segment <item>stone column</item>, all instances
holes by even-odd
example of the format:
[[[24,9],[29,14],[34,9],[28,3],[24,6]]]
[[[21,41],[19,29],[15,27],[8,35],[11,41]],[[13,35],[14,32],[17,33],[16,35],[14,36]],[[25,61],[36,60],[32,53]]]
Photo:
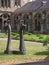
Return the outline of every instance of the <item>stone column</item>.
[[[4,20],[2,18],[2,31],[3,33],[4,25]]]
[[[4,1],[3,5],[4,3],[4,8],[5,6],[5,0]]]
[[[42,17],[43,29],[43,33],[46,33],[46,12],[42,12]]]
[[[30,30],[32,33],[33,29],[33,19],[31,18],[33,18],[32,14],[33,16],[32,11],[29,16],[30,22]]]
[[[11,6],[12,9],[14,6],[14,0],[10,0]]]
[[[17,32],[19,32],[20,28],[18,23],[17,26]]]
[[[8,6],[8,0],[7,1],[7,8]]]
[[[41,23],[41,33],[43,33],[43,23]]]
[[[33,17],[32,15],[33,20],[32,18],[33,22],[33,34],[35,30],[35,14],[37,13],[33,12]]]
[[[28,33],[30,31],[30,27],[28,23]]]

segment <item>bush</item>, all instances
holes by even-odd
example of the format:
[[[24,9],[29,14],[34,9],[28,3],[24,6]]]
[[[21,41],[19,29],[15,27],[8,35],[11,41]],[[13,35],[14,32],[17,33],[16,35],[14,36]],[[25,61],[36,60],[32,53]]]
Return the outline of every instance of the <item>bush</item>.
[[[24,34],[31,35],[33,34],[31,33],[25,32],[27,33]]]
[[[42,42],[43,44],[44,45],[49,43],[49,35],[39,34],[34,34],[26,32],[25,34],[24,32],[24,40],[37,42]],[[18,33],[12,32],[11,34],[11,38],[16,40],[19,39],[20,39],[20,35]],[[1,33],[0,34],[0,38],[7,38],[8,37],[7,34]]]
[[[49,44],[49,36],[48,34],[44,40],[43,45],[43,46],[47,46],[45,45]]]
[[[12,39],[19,39],[19,37],[20,37],[18,33],[16,33],[12,32]]]
[[[14,36],[18,33],[13,32],[12,31],[12,35]]]

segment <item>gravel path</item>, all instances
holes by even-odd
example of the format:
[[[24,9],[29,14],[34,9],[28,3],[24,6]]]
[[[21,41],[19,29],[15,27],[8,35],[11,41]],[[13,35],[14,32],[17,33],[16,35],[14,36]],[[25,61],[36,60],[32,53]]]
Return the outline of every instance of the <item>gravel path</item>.
[[[29,41],[25,41],[25,43],[34,45],[39,46],[43,46],[43,44],[39,42],[35,42]],[[1,41],[7,41],[7,38],[0,38]],[[20,41],[18,40],[12,40],[12,42],[15,42],[20,43]]]

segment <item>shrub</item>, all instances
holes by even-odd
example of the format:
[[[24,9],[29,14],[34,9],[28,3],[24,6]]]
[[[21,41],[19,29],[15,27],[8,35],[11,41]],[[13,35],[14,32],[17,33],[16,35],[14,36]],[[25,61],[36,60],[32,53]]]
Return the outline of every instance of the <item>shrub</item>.
[[[18,33],[12,32],[12,39],[19,39],[19,37],[20,37]]]
[[[43,39],[43,35],[42,37],[40,34],[39,39]]]
[[[24,34],[32,35],[32,33],[27,32]]]
[[[44,40],[43,45],[43,46],[47,46],[45,45],[49,44],[49,36],[48,34]]]

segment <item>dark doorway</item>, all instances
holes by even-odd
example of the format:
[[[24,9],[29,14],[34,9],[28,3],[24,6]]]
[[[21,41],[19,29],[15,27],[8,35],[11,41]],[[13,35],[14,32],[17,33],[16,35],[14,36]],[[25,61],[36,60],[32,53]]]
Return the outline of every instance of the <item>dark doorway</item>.
[[[35,29],[36,31],[40,31],[41,29],[40,21],[35,21]]]
[[[35,31],[40,31],[41,29],[41,14],[38,14],[38,12],[35,16]]]
[[[2,29],[2,19],[0,19],[0,32]]]

